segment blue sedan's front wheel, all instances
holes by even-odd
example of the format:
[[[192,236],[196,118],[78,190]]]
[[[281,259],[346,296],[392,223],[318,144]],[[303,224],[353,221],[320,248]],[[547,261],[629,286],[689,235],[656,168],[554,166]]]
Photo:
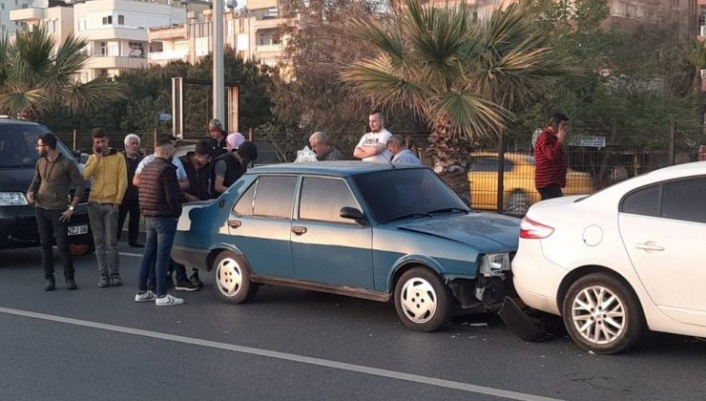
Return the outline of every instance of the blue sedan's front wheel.
[[[416,267],[404,273],[396,283],[394,298],[396,310],[404,325],[414,330],[428,332],[435,331],[447,324],[450,318],[453,302],[453,297],[438,275],[428,269],[420,267]]]
[[[241,257],[230,251],[222,251],[215,260],[213,268],[214,274],[214,287],[219,298],[226,302],[238,304],[246,302],[254,297],[258,289],[258,285],[250,281],[251,273],[248,267]]]

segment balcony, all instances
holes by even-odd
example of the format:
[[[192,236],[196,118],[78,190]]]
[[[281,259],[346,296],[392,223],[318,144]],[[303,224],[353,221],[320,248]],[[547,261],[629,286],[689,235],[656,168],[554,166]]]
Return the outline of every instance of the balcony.
[[[167,27],[149,28],[148,32],[149,40],[152,41],[164,41],[184,39],[188,38],[187,30],[184,25],[179,25],[181,26]]]
[[[116,28],[112,28],[89,29],[77,31],[77,36],[81,36],[89,38],[90,41],[100,41],[123,40],[147,42],[148,38],[147,30],[140,28],[125,28],[127,27]]]
[[[10,20],[15,21],[32,22],[36,22],[40,21],[43,17],[43,8],[27,8],[21,9],[11,10],[9,14]]]
[[[283,51],[284,47],[282,44],[272,44],[268,45],[262,45],[256,46],[256,52],[260,53],[273,52],[279,52]]]
[[[152,52],[148,56],[150,62],[172,61],[175,60],[187,61],[188,55],[188,50],[170,50],[172,51]]]
[[[88,58],[86,68],[89,69],[127,69],[148,68],[148,62],[147,58],[143,57],[113,56],[108,56],[94,55]]]

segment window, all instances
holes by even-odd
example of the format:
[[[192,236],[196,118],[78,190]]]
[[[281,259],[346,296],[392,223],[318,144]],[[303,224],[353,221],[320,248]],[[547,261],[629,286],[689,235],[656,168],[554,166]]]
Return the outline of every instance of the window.
[[[118,24],[120,25],[124,25],[125,23],[125,19],[124,15],[118,15]]]
[[[283,218],[290,218],[293,204],[293,196],[297,179],[295,176],[261,176],[246,192],[239,200],[236,204],[234,208],[235,213],[246,216],[257,216]]]
[[[660,215],[660,186],[653,186],[641,189],[628,195],[623,201],[621,207],[621,212],[640,215],[656,217]]]
[[[305,177],[302,184],[299,214],[299,219],[352,224],[351,220],[342,218],[339,216],[341,208],[346,207],[359,207],[355,199],[351,193],[345,181],[338,179],[333,179],[313,177]]]
[[[129,42],[128,45],[130,50],[129,55],[129,57],[142,57],[144,53],[143,47],[143,43],[141,42]]]
[[[100,49],[99,54],[103,56],[107,55],[107,42],[99,42],[99,47]]]
[[[105,25],[112,25],[112,16],[107,16],[102,18],[102,24]]]
[[[662,206],[662,211],[661,216],[665,218],[679,220],[706,223],[706,208],[704,205],[704,199],[706,199],[706,178],[695,178],[693,179],[683,180],[666,183],[663,185]]]

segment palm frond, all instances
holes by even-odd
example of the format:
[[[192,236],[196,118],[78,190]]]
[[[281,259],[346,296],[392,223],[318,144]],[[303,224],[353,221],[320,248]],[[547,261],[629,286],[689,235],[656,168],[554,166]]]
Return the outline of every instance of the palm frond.
[[[491,101],[480,97],[470,92],[450,91],[438,96],[434,101],[433,110],[436,118],[445,116],[449,121],[452,128],[456,134],[467,138],[472,141],[478,138],[487,138],[499,135],[505,127],[504,121],[510,116],[509,112]]]
[[[61,86],[70,84],[76,74],[80,72],[84,67],[89,56],[83,50],[86,45],[86,41],[70,35],[58,47],[55,55],[53,68],[54,72],[51,77],[57,85]]]
[[[85,83],[82,83],[77,81],[65,88],[63,100],[64,105],[73,113],[77,112],[79,109],[92,110],[102,103],[124,98],[124,92],[120,86],[109,78],[105,77],[100,77]]]
[[[41,88],[30,88],[25,85],[17,84],[7,84],[0,96],[0,109],[11,115],[16,115],[27,110],[36,110],[41,112],[49,106],[49,98],[45,90]]]

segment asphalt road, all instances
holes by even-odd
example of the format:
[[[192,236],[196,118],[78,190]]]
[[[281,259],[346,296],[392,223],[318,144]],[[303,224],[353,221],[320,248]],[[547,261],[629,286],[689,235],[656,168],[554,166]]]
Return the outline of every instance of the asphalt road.
[[[693,338],[652,334],[639,349],[617,356],[599,356],[582,351],[565,336],[543,343],[527,343],[511,335],[496,316],[484,315],[458,319],[448,328],[436,333],[416,333],[405,328],[399,322],[392,305],[290,289],[263,287],[250,305],[228,305],[216,300],[210,276],[202,277],[207,286],[202,291],[183,294],[186,305],[166,307],[134,303],[139,255],[121,243],[121,259],[124,287],[98,289],[94,255],[76,258],[78,291],[67,291],[59,279],[57,291],[45,293],[38,250],[0,251],[0,401],[71,400],[497,400],[706,400],[705,366],[706,343]]]

